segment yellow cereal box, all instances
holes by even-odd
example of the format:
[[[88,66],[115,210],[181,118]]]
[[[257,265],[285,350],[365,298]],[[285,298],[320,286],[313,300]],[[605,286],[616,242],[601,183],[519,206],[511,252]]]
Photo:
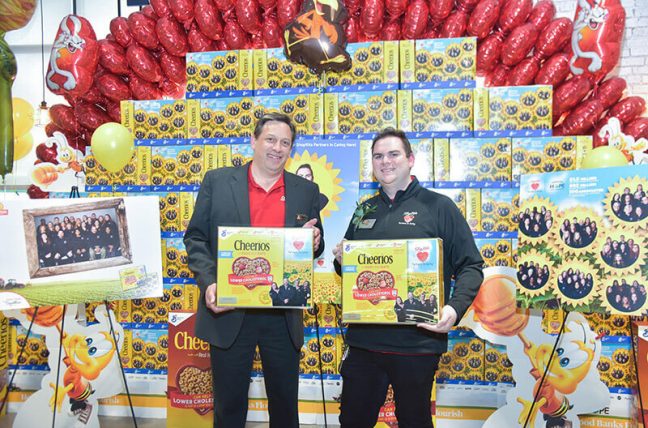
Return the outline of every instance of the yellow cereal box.
[[[196,99],[206,97],[224,97],[251,95],[253,87],[253,77],[252,73],[253,59],[253,50],[230,50],[229,51],[197,52],[188,53],[186,58],[187,92],[187,99]]]
[[[295,307],[302,308],[310,306],[312,277],[313,273],[312,230],[300,228],[258,228],[220,227],[218,231],[218,305],[223,306],[250,307]]]
[[[344,241],[343,248],[342,279],[343,283],[343,321],[351,323],[401,324],[421,322],[438,323],[439,308],[443,305],[442,242],[437,238],[424,239],[381,241]]]

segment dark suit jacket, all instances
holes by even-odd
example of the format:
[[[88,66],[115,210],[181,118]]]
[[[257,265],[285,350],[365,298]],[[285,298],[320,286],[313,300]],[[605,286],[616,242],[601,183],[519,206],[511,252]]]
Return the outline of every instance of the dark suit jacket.
[[[249,164],[241,167],[217,169],[207,172],[201,186],[195,205],[194,212],[184,237],[184,242],[189,256],[189,267],[194,273],[201,292],[196,322],[196,335],[211,344],[223,348],[229,348],[234,342],[240,330],[245,314],[243,309],[216,314],[206,307],[204,295],[207,286],[216,282],[217,272],[217,227],[222,226],[250,226],[250,215],[248,191],[248,176]],[[318,218],[317,226],[323,234],[316,256],[320,256],[324,249],[323,231],[319,211],[319,189],[316,184],[286,171],[284,178],[285,184],[285,227],[297,227],[297,214],[305,214],[307,219]],[[303,319],[301,310],[285,310],[285,315],[292,342],[297,350],[303,345]]]

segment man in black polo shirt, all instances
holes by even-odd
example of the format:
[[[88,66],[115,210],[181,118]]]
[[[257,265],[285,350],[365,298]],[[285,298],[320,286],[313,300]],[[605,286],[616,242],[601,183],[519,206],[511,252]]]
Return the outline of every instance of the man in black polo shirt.
[[[476,296],[483,278],[482,270],[483,262],[468,225],[453,201],[447,197],[423,188],[410,173],[415,161],[410,143],[402,131],[388,128],[374,138],[372,148],[373,173],[381,186],[379,194],[363,203],[363,212],[368,213],[357,226],[352,222],[345,233],[345,240],[439,238],[443,240],[444,293],[447,304],[442,308],[438,324],[392,325],[351,324],[346,335],[349,351],[342,365],[343,388],[340,421],[342,428],[369,428],[375,425],[389,385],[393,387],[399,428],[433,428],[430,406],[432,386],[440,355],[447,350],[447,333],[461,318]],[[341,249],[341,243],[334,250],[336,269],[340,273]],[[455,288],[450,299],[450,279],[455,276]]]

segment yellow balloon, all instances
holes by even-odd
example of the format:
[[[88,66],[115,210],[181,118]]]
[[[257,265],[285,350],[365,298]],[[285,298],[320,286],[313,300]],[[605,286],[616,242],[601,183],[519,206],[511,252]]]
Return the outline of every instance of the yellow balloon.
[[[18,138],[29,132],[34,125],[34,109],[30,103],[24,99],[16,97],[12,99],[14,134],[14,138]]]
[[[134,151],[134,142],[133,137],[129,130],[119,123],[111,122],[102,125],[95,130],[91,139],[91,146],[92,152],[96,159],[104,168],[110,172],[118,172],[128,163],[132,156]]]
[[[594,149],[588,154],[584,158],[580,168],[585,169],[600,168],[611,167],[624,166],[628,165],[628,161],[625,155],[619,150],[613,147],[607,146],[601,146]]]
[[[27,155],[31,150],[33,146],[33,137],[31,133],[28,133],[18,138],[14,139],[14,161],[21,159]]]

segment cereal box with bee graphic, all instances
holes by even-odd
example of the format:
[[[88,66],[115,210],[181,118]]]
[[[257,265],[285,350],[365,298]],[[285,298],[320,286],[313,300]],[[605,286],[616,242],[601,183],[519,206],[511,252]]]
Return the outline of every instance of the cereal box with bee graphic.
[[[502,136],[515,137],[550,136],[552,127],[552,87],[547,85],[501,87],[481,88],[475,90],[474,127],[476,137],[497,137]]]
[[[457,87],[475,87],[477,42],[476,38],[452,38],[450,39],[403,40],[399,41],[400,62],[400,83],[401,89],[411,89]]]
[[[404,324],[422,322],[437,323],[439,311],[443,304],[442,241],[437,238],[431,239],[347,241],[343,242],[342,271],[343,293],[343,321],[351,323]]]
[[[201,184],[203,173],[203,164],[201,148],[197,146],[155,146],[151,148],[152,160],[152,168],[151,181],[153,185],[160,186],[197,185]]]
[[[187,100],[148,100],[146,101],[132,101],[132,107],[134,136],[136,140],[181,139],[188,138]],[[139,145],[140,141],[135,142]]]
[[[310,306],[313,270],[313,241],[312,230],[307,228],[263,228],[241,227],[220,227],[218,231],[218,272],[217,276],[218,290],[218,305],[221,306],[275,308],[305,308]]]
[[[345,49],[352,58],[353,65],[350,70],[339,72],[327,72],[325,78],[325,92],[346,92],[369,91],[388,89],[397,89],[399,76],[399,49],[398,42],[392,41],[377,41],[373,42],[349,43]]]
[[[473,89],[467,88],[460,89],[448,88],[442,89],[400,90],[398,94],[398,113],[399,127],[410,134],[410,138],[441,137],[472,137],[473,123]]]
[[[255,118],[260,119],[266,113],[275,112],[284,114],[290,117],[300,138],[304,138],[307,136],[320,136],[323,132],[324,113],[323,108],[323,97],[319,94],[294,94],[292,95],[284,95],[255,97],[255,112],[259,112],[259,115]]]
[[[376,132],[387,127],[397,127],[397,91],[388,90],[382,91],[331,93],[324,94],[325,130],[328,138],[338,138],[342,135],[352,134],[357,138],[372,138]]]
[[[275,48],[273,49],[260,49],[254,50],[253,56],[254,60],[254,83],[255,95],[270,95],[300,93],[314,93],[318,92],[321,85],[321,78],[313,69],[309,69],[307,66],[295,63],[286,58],[283,48]]]
[[[204,144],[211,144],[236,143],[247,141],[253,130],[254,123],[258,117],[255,117],[254,102],[252,97],[234,97],[232,98],[220,98],[200,100],[200,136],[205,139]],[[221,141],[224,137],[227,140]]]
[[[226,97],[251,95],[253,87],[252,60],[252,50],[231,50],[229,51],[199,52],[188,53],[186,58],[187,92],[186,96],[188,99],[199,98]]]

